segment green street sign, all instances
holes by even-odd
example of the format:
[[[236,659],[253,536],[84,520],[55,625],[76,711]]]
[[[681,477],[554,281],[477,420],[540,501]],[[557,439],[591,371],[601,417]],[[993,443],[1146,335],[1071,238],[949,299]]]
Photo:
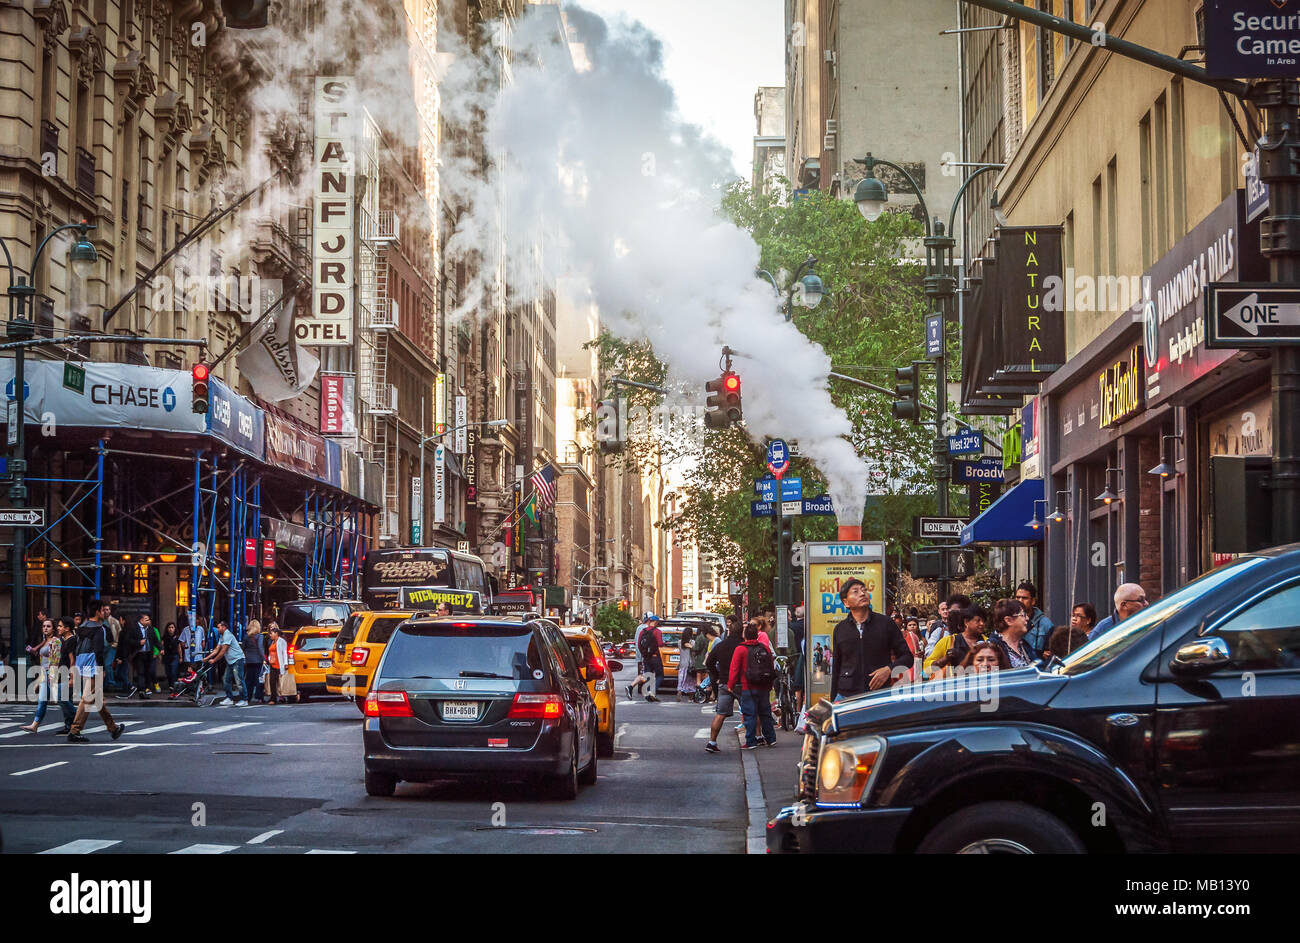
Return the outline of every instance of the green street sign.
[[[84,395],[85,381],[85,369],[77,364],[68,362],[64,364],[63,381],[64,387],[75,392],[80,395]]]

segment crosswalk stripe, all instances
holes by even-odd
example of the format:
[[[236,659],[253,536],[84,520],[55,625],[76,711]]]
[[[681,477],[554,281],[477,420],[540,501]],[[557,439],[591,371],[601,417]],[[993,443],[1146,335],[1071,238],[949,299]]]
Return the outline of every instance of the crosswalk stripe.
[[[181,721],[152,727],[148,727],[141,729],[129,729],[125,731],[125,735],[143,735],[157,733],[189,726],[195,726],[201,724],[197,721]]]
[[[705,728],[701,728],[695,732],[694,739],[707,739],[710,732],[710,728],[706,727]]]
[[[120,840],[81,839],[72,841],[37,853],[45,855],[54,854],[89,854],[121,843]]]
[[[241,723],[233,723],[213,728],[194,732],[194,736],[209,735],[213,735],[241,728],[260,725],[260,722],[245,722]]]
[[[32,735],[31,731],[20,730],[7,733],[0,734],[0,739],[13,738]],[[8,726],[7,724],[2,726]]]
[[[234,850],[240,846],[230,845],[204,844],[200,843],[191,845],[186,847],[169,853],[170,854],[222,854]]]
[[[104,756],[137,748],[143,745],[141,744],[130,744],[118,747],[93,754],[95,756]]]
[[[304,854],[336,854],[347,855],[354,854],[357,852],[350,850],[337,850],[315,849],[311,849]]]
[[[10,723],[0,723],[0,729],[4,729],[12,727],[16,727],[21,725],[20,722],[14,722]]]
[[[252,845],[264,843],[264,842],[278,834],[282,834],[284,830],[278,829],[274,829],[263,833],[249,840],[246,844]]]
[[[54,763],[48,764],[35,768],[23,771],[12,772],[8,775],[15,776],[22,776],[50,769],[64,765],[67,765],[67,761],[59,761]]]

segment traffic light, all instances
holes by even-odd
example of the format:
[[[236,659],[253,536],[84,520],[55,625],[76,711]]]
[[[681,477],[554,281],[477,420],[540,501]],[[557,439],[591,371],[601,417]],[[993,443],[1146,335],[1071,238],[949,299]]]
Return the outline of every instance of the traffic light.
[[[709,408],[705,416],[705,423],[708,428],[722,429],[742,419],[741,384],[739,376],[730,370],[714,380],[708,381],[705,386],[707,392],[711,394],[706,398],[706,403]]]
[[[618,600],[618,607],[619,611],[624,612],[628,610],[628,604],[626,600]]]
[[[208,399],[209,367],[202,363],[197,363],[192,368],[192,412],[196,414],[206,414],[208,410]]]
[[[921,407],[919,393],[922,361],[912,361],[909,367],[895,368],[895,394],[898,398],[892,405],[891,412],[894,418],[919,424],[921,420]]]

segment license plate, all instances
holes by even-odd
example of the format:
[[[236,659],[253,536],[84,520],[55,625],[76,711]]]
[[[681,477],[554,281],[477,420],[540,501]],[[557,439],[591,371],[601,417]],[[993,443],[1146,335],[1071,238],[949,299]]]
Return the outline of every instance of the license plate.
[[[478,719],[479,707],[478,702],[450,701],[443,701],[441,707],[441,715],[444,720],[465,720],[472,721]]]
[[[318,662],[318,667],[323,669],[331,666],[332,662],[328,659],[323,659]]]
[[[680,659],[680,655],[669,655],[669,661],[671,664],[675,664],[679,663]]]

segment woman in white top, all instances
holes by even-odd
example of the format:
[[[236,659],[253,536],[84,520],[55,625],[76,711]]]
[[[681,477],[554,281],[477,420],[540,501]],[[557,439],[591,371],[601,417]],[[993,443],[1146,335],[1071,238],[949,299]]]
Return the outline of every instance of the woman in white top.
[[[35,734],[51,700],[57,700],[58,684],[58,669],[61,659],[62,641],[55,632],[53,620],[47,619],[42,622],[42,639],[35,645],[26,647],[27,653],[40,658],[40,673],[38,679],[38,701],[34,718],[31,724],[22,726],[22,730]]]

